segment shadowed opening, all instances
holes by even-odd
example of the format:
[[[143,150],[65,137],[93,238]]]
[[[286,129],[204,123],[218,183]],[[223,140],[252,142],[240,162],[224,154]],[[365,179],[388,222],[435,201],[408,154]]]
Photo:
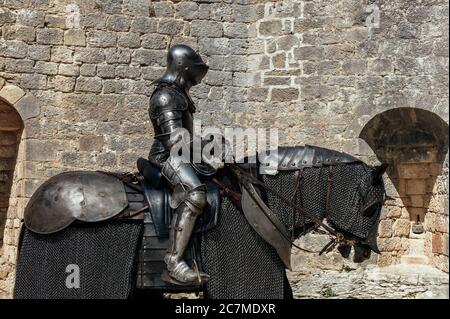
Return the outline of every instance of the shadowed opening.
[[[5,226],[6,222],[12,183],[21,135],[23,128],[23,122],[18,112],[8,103],[0,98],[0,248],[3,244],[3,239]]]
[[[422,222],[428,209],[437,177],[441,174],[445,157],[448,151],[448,124],[442,120],[439,116],[432,112],[421,109],[405,107],[389,110],[377,115],[368,122],[360,134],[360,138],[364,139],[374,151],[380,162],[390,164],[387,172],[410,216],[411,221]]]

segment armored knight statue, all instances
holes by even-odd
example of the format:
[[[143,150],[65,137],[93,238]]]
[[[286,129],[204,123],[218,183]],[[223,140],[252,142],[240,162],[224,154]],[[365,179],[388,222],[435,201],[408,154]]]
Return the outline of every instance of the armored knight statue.
[[[209,68],[198,54],[191,48],[185,45],[176,45],[170,48],[167,57],[167,69],[164,75],[155,82],[156,88],[150,100],[149,112],[155,135],[149,158],[150,162],[160,167],[162,174],[172,186],[172,196],[171,207],[175,210],[169,230],[170,238],[170,244],[169,249],[164,259],[167,266],[165,274],[170,276],[162,279],[179,285],[202,284],[208,281],[209,276],[202,272],[191,268],[183,258],[184,254],[189,242],[197,217],[201,214],[206,204],[206,186],[201,182],[192,162],[182,160],[180,156],[171,155],[170,151],[176,142],[170,137],[180,129],[185,129],[189,134],[192,141],[193,127],[193,114],[197,110],[189,94],[189,89],[200,83],[206,74]]]

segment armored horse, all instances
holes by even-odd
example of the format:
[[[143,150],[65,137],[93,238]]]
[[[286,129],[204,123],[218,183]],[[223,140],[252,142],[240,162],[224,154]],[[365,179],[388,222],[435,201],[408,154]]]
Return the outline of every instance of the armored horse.
[[[326,253],[336,248],[344,258],[353,257],[354,261],[361,262],[370,257],[371,252],[378,252],[376,240],[380,210],[386,197],[382,175],[387,167],[367,165],[351,155],[306,144],[306,146],[278,148],[278,174],[263,174],[258,168],[263,164],[227,164],[214,175],[200,177],[207,187],[207,204],[204,212],[195,223],[195,229],[185,256],[187,263],[197,271],[206,271],[211,279],[205,284],[182,286],[162,281],[162,274],[165,268],[164,257],[169,247],[169,226],[174,211],[169,205],[171,194],[159,168],[144,159],[138,159],[139,172],[125,174],[97,171],[79,171],[62,173],[46,181],[32,196],[25,210],[16,274],[15,298],[131,298],[139,296],[159,296],[167,292],[203,292],[205,298],[292,298],[292,292],[286,276],[286,269],[290,269],[290,255],[295,239],[311,231],[328,232],[331,241],[321,252]],[[78,282],[70,282],[70,270],[75,266],[78,270]]]

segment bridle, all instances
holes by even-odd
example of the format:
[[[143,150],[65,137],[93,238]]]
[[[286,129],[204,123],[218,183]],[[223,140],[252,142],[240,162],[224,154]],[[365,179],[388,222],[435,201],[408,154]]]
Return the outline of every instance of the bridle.
[[[292,209],[293,218],[294,222],[296,217],[295,215],[298,210],[302,214],[303,222],[304,224],[304,217],[307,217],[316,224],[316,228],[322,227],[331,238],[330,242],[326,244],[319,254],[321,256],[324,252],[328,252],[332,250],[338,245],[345,245],[354,246],[359,243],[359,240],[346,238],[344,234],[332,228],[316,216],[304,208],[302,204],[298,205],[292,200],[288,199],[282,194],[257,178],[242,168],[235,164],[229,164],[229,166],[240,183],[244,186],[250,184],[256,185],[276,196]],[[329,202],[330,194],[330,184],[331,180],[329,177],[329,181],[327,193],[327,214],[330,208]],[[311,252],[294,244],[294,238],[285,238],[296,248],[304,251]],[[284,232],[278,228],[273,222],[273,225],[282,235]],[[299,185],[301,176],[299,176],[297,183],[295,193]],[[293,229],[292,232],[294,232],[295,223],[292,224]]]

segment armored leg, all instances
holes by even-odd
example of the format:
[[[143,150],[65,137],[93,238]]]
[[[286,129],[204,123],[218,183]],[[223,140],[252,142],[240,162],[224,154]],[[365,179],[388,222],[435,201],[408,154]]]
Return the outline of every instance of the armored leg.
[[[165,258],[165,260],[170,277],[177,283],[184,285],[191,284],[201,284],[206,282],[209,278],[208,274],[191,269],[188,264],[184,261],[183,257],[191,237],[197,217],[201,214],[206,204],[206,187],[199,180],[192,166],[188,163],[183,163],[178,160],[170,158],[165,164],[162,171],[163,175],[169,180],[174,187],[171,203],[171,207],[177,210],[173,217],[169,233],[170,235],[170,246]]]

